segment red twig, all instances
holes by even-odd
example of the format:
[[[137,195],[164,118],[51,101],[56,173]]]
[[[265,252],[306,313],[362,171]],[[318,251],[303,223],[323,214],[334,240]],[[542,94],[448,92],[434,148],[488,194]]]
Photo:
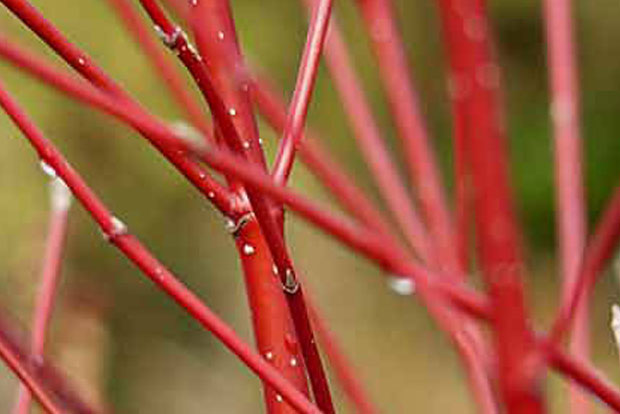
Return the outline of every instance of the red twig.
[[[552,327],[550,336],[556,345],[572,324],[577,310],[590,294],[594,285],[604,266],[614,253],[620,239],[620,185],[615,190],[606,208],[596,226],[595,230],[588,243],[577,279],[572,285],[571,289],[564,295],[564,301],[561,303]]]
[[[460,265],[458,260],[454,233],[452,229],[451,219],[443,193],[441,179],[431,147],[421,111],[419,107],[417,94],[410,75],[403,42],[396,23],[391,0],[356,0],[362,12],[380,71],[381,79],[388,99],[388,103],[403,145],[411,180],[416,186],[422,209],[432,237],[443,258],[441,264],[444,270],[456,275]]]
[[[289,107],[287,120],[274,164],[272,174],[276,183],[285,184],[289,177],[294,161],[296,149],[302,137],[308,110],[311,100],[318,71],[319,63],[328,29],[333,0],[318,0],[313,10],[308,30],[306,43],[299,68],[294,92]]]
[[[570,0],[546,0],[544,10],[547,41],[547,58],[549,70],[552,117],[554,130],[557,220],[557,238],[560,251],[561,274],[563,278],[562,303],[566,302],[566,296],[577,279],[580,268],[580,262],[585,248],[586,230],[581,147],[578,87]],[[589,300],[583,300],[577,309],[571,347],[576,356],[585,360],[589,360]],[[586,396],[571,385],[571,412],[578,414],[588,413],[592,410]]]
[[[95,410],[86,405],[67,385],[65,381],[55,369],[41,359],[26,351],[26,347],[22,345],[14,325],[3,313],[0,317],[0,357],[14,374],[19,378],[22,383],[41,406],[49,414],[62,414],[66,413],[79,414],[96,414]]]
[[[430,244],[426,229],[413,205],[404,185],[385,145],[369,103],[363,91],[356,72],[351,63],[348,50],[340,32],[339,26],[336,19],[332,19],[325,47],[325,55],[327,65],[338,92],[360,148],[372,172],[372,176],[383,197],[404,233],[409,243],[422,260],[428,262],[434,267],[439,264]],[[316,4],[318,0],[305,0],[306,5],[309,9],[312,3]]]
[[[313,131],[307,131],[306,136],[301,139],[299,150],[302,161],[307,164],[310,170],[331,193],[344,208],[361,222],[380,233],[390,234],[389,227],[381,212],[377,210],[367,196],[354,183],[349,176],[336,161],[332,159],[330,153],[320,144],[320,140]],[[283,101],[275,91],[271,83],[266,80],[264,76],[257,76],[253,83],[251,90],[258,109],[266,120],[280,135],[284,128],[286,120],[286,107]]]
[[[45,339],[47,334],[49,322],[52,315],[56,293],[59,281],[67,231],[68,215],[71,199],[71,194],[62,181],[55,178],[50,183],[51,208],[48,235],[43,261],[41,281],[35,307],[31,341],[31,353],[33,358],[43,359]],[[19,395],[14,414],[29,414],[31,403],[31,394],[23,384],[19,390]]]
[[[136,12],[131,4],[128,0],[107,0],[126,26],[128,30],[142,48],[173,97],[179,104],[186,113],[193,125],[196,125],[204,136],[212,140],[209,124],[205,121],[205,113],[195,101],[186,87],[184,81],[179,75],[167,56],[162,52],[161,47],[153,38],[150,30],[142,23],[141,18]]]
[[[114,95],[117,99],[121,99],[131,106],[135,106],[136,112],[142,109],[125,92],[125,91],[101,70],[90,57],[66,39],[60,31],[56,28],[25,0],[2,0],[1,2],[12,12],[31,30],[45,42],[67,63],[71,66],[82,76],[90,82],[102,89]],[[156,148],[208,199],[224,214],[230,214],[233,209],[233,202],[230,193],[193,160],[184,154],[177,152],[151,141]],[[4,46],[9,46],[5,39],[0,39]],[[18,49],[14,48],[13,53],[19,53]]]
[[[542,367],[537,363],[539,354],[533,346],[533,339],[529,329],[522,283],[523,264],[519,247],[520,237],[513,208],[508,175],[506,145],[500,111],[499,70],[492,56],[488,24],[483,1],[461,2],[450,0],[441,0],[440,4],[442,21],[452,67],[460,68],[459,79],[469,87],[471,96],[467,109],[467,123],[471,129],[465,136],[467,153],[470,157],[473,180],[476,190],[474,200],[479,255],[484,277],[489,288],[493,317],[492,323],[494,330],[498,360],[498,371],[505,407],[508,413],[544,413],[544,406],[537,389]]]
[[[106,239],[116,247],[130,260],[151,280],[221,341],[264,381],[279,392],[282,397],[298,410],[305,413],[321,414],[320,410],[307,400],[305,396],[293,386],[273,367],[262,357],[255,352],[238,337],[233,330],[215,315],[197,296],[186,287],[143,246],[135,236],[131,235],[126,227],[119,219],[112,215],[108,209],[56,149],[41,133],[0,84],[0,105],[22,131],[39,155],[63,180],[73,193],[76,198],[84,207],[98,224]]]

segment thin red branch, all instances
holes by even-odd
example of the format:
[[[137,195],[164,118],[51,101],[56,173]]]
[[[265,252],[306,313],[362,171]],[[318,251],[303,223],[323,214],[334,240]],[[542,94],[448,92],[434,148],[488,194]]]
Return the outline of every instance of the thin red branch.
[[[53,49],[59,56],[89,82],[125,101],[131,106],[135,106],[137,111],[141,110],[138,104],[117,84],[88,56],[73,44],[37,10],[24,0],[1,0],[3,4],[31,30]],[[217,208],[224,214],[230,214],[234,207],[231,195],[226,189],[195,161],[183,154],[152,142],[155,147]],[[20,54],[17,48],[10,48],[8,42],[0,38],[0,44],[14,50],[10,52]]]
[[[462,271],[458,258],[451,216],[443,193],[441,177],[432,150],[422,113],[419,107],[417,93],[411,76],[403,41],[397,25],[391,0],[355,0],[361,9],[380,73],[381,80],[395,124],[404,149],[404,153],[412,182],[415,186],[423,213],[431,235],[442,257],[449,258],[441,263],[445,270],[453,274]]]
[[[614,192],[595,228],[594,233],[590,238],[582,260],[579,275],[569,291],[564,296],[564,300],[561,304],[551,329],[550,337],[556,344],[560,342],[562,335],[568,331],[572,325],[578,309],[590,294],[605,265],[613,255],[620,239],[620,185],[614,191]]]
[[[76,395],[56,369],[27,351],[20,338],[19,332],[15,329],[16,324],[9,320],[6,314],[1,314],[0,319],[0,357],[8,367],[19,379],[45,411],[49,414],[63,414],[67,413],[78,414],[94,414],[97,412],[87,405]]]
[[[315,406],[268,362],[240,339],[235,332],[205,305],[193,292],[186,287],[143,246],[136,237],[130,234],[126,226],[114,216],[58,151],[43,135],[0,84],[0,105],[17,125],[38,153],[39,157],[49,165],[71,190],[75,197],[84,207],[100,227],[106,239],[117,248],[140,269],[142,273],[146,276],[182,307],[205,328],[213,334],[236,355],[265,382],[279,392],[281,396],[300,412],[318,414],[322,412]]]
[[[305,123],[314,88],[321,56],[327,33],[332,7],[333,0],[318,0],[313,9],[308,29],[306,42],[298,72],[292,99],[289,106],[287,120],[272,171],[275,182],[286,185],[293,166],[296,150],[302,137]]]
[[[483,274],[489,291],[493,313],[492,324],[494,331],[498,361],[497,367],[505,408],[508,413],[542,413],[545,409],[538,388],[543,366],[537,363],[539,353],[533,345],[526,308],[522,280],[524,271],[520,248],[520,236],[513,205],[509,179],[507,150],[501,111],[499,68],[494,60],[484,2],[480,0],[465,2],[450,0],[440,0],[442,23],[452,67],[461,70],[457,75],[462,85],[468,85],[471,96],[467,109],[467,125],[471,128],[465,135],[465,143],[475,188],[474,205],[479,256]]]
[[[544,4],[547,44],[547,56],[551,97],[551,111],[554,131],[557,220],[557,238],[560,252],[561,274],[563,279],[562,304],[566,301],[566,296],[579,276],[580,262],[586,245],[586,210],[583,183],[582,154],[579,115],[579,98],[573,34],[571,0],[546,0]],[[583,300],[577,309],[571,345],[573,352],[577,357],[585,360],[589,360],[589,300]],[[585,395],[571,385],[570,401],[571,413],[584,414],[591,412],[592,408]]]
[[[62,181],[54,178],[50,183],[50,206],[51,204],[49,227],[45,252],[43,260],[41,280],[35,307],[31,339],[31,353],[33,358],[43,360],[45,340],[48,330],[48,326],[52,315],[58,284],[60,279],[62,260],[64,252],[67,229],[69,208],[71,203],[71,194]],[[18,400],[14,410],[14,414],[29,414],[31,404],[31,395],[26,386],[22,384],[19,390]]]
[[[367,226],[381,233],[390,234],[389,227],[381,212],[372,203],[364,193],[351,179],[349,174],[334,160],[329,152],[321,145],[321,141],[314,131],[307,130],[305,136],[301,139],[299,151],[302,160],[310,170],[330,192],[342,206],[346,210]],[[267,81],[265,76],[256,76],[251,89],[253,98],[260,113],[277,133],[282,134],[286,121],[286,105],[274,88],[271,82]]]
[[[440,263],[435,256],[437,252],[433,251],[426,229],[413,205],[406,188],[385,145],[384,141],[360,82],[351,61],[347,47],[342,37],[337,20],[332,18],[324,52],[328,69],[341,99],[343,106],[360,148],[372,172],[372,176],[389,208],[406,237],[408,242],[421,259],[434,267]],[[306,6],[310,8],[319,0],[305,0]]]
[[[138,44],[142,47],[146,55],[153,66],[176,101],[186,113],[193,125],[197,126],[201,133],[206,137],[213,141],[210,130],[210,126],[205,118],[205,113],[196,102],[186,87],[184,80],[180,77],[175,68],[166,55],[161,49],[161,45],[155,41],[150,30],[143,23],[140,17],[128,0],[108,0],[114,11],[116,12]]]

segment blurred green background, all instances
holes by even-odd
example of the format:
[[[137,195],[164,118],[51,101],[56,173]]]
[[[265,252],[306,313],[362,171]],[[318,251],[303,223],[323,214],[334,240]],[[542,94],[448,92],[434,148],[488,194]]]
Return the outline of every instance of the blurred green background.
[[[259,382],[216,341],[138,274],[131,264],[106,243],[83,210],[77,205],[72,214],[63,280],[48,353],[92,400],[109,404],[117,413],[255,413],[263,410]],[[252,338],[241,275],[231,239],[224,230],[222,219],[169,165],[132,131],[28,78],[1,62],[0,77],[79,171],[133,232],[249,342]],[[376,404],[386,413],[430,412],[474,413],[461,368],[446,338],[438,332],[419,303],[389,292],[378,269],[291,215],[286,225],[295,259]],[[497,45],[504,74],[514,184],[530,263],[529,296],[537,326],[545,327],[552,314],[558,289],[555,255],[552,161],[541,3],[529,0],[490,1]],[[590,223],[595,221],[620,174],[620,95],[617,88],[620,71],[620,2],[605,0],[576,4],[588,200]],[[0,300],[26,328],[29,324],[45,237],[48,208],[46,181],[34,153],[5,116],[0,116]],[[32,0],[38,8],[154,113],[171,122],[182,118],[162,84],[104,0]],[[276,0],[233,0],[232,4],[246,59],[269,74],[289,97],[305,36],[306,18],[299,2]],[[451,146],[449,108],[445,93],[444,63],[434,2],[402,0],[396,2],[423,108],[450,189]],[[374,199],[378,199],[327,74],[322,67],[308,122],[322,133],[326,145]],[[352,0],[336,1],[336,9],[379,122],[398,163],[403,162],[360,18]],[[612,379],[620,380],[617,352],[608,329],[610,304],[618,299],[617,285],[612,271],[598,287],[593,314],[594,360]],[[5,10],[0,8],[0,31],[54,60],[59,61]],[[297,166],[293,185],[305,194],[330,206],[331,200],[302,166]],[[10,412],[17,384],[6,369],[0,366],[0,412]],[[549,378],[551,412],[563,412],[565,405],[564,389],[554,375]],[[270,156],[274,151],[275,134],[261,123],[261,130]],[[342,413],[349,409],[336,387]]]

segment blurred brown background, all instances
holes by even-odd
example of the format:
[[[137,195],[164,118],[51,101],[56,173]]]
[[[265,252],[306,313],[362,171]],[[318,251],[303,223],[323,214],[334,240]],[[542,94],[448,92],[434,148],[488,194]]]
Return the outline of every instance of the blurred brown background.
[[[105,401],[119,413],[254,413],[263,411],[259,382],[225,349],[150,284],[124,258],[102,240],[98,230],[79,206],[73,207],[64,273],[48,354],[94,401]],[[218,214],[135,133],[32,80],[0,62],[0,75],[54,142],[109,205],[152,250],[248,341],[252,339],[243,285],[233,245]],[[474,408],[455,354],[418,303],[388,291],[379,270],[291,215],[287,225],[294,257],[382,413],[474,413]],[[558,284],[555,256],[552,160],[541,7],[538,1],[508,0],[490,2],[505,83],[514,179],[530,264],[529,299],[535,310],[536,325],[544,328],[553,312]],[[620,96],[617,85],[620,74],[620,4],[615,0],[576,3],[583,104],[589,214],[594,221],[620,174]],[[46,181],[33,152],[5,116],[0,116],[0,302],[28,328],[44,242],[48,209]],[[145,104],[164,119],[176,121],[181,115],[140,51],[103,0],[32,0],[33,4]],[[246,58],[272,76],[288,97],[292,88],[305,35],[306,21],[300,2],[276,0],[232,0],[237,24]],[[444,65],[434,2],[402,0],[396,2],[424,109],[449,186],[451,170],[449,109],[444,91]],[[374,199],[376,195],[328,76],[321,70],[309,122],[324,134],[325,142]],[[342,24],[382,128],[396,156],[400,154],[364,32],[352,0],[336,1],[336,14]],[[620,381],[617,353],[608,327],[610,303],[618,300],[617,284],[612,271],[598,287],[593,315],[594,361],[613,379]],[[53,59],[58,60],[1,7],[0,30]],[[296,166],[293,186],[328,205],[332,202],[301,165]],[[9,412],[15,398],[16,382],[6,368],[0,366],[0,412]],[[552,374],[549,381],[551,412],[564,412],[565,390]],[[273,154],[275,136],[270,129],[261,125],[268,152]],[[342,413],[348,409],[337,390]]]

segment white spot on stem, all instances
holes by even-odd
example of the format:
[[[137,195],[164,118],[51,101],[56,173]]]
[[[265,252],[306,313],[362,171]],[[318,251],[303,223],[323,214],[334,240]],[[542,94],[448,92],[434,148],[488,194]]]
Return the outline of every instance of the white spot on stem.
[[[396,276],[388,278],[388,284],[389,288],[395,292],[400,295],[412,295],[415,291],[415,283],[411,279],[400,276]]]
[[[218,31],[217,35],[218,39],[223,40],[225,37],[224,32],[222,31]]]
[[[41,159],[40,164],[40,166],[44,173],[53,179],[56,178],[57,174],[56,175],[56,170],[45,161]]]
[[[237,112],[235,108],[230,108],[228,112],[230,116],[236,116]]]
[[[59,178],[53,179],[50,184],[50,198],[52,209],[55,211],[64,211],[68,210],[71,204],[72,198],[72,194],[70,190],[63,180]]]
[[[173,131],[176,136],[181,139],[187,142],[195,144],[204,144],[204,139],[201,133],[195,127],[188,123],[184,121],[175,121],[170,124],[170,127]],[[203,178],[201,174],[201,178]]]
[[[243,247],[243,253],[246,255],[251,255],[255,253],[255,248],[251,245],[246,243]]]
[[[620,308],[617,304],[613,304],[611,308],[611,314],[612,316],[610,326],[614,335],[616,346],[620,353]]]
[[[121,236],[126,235],[128,232],[127,226],[119,219],[116,217],[111,217],[111,229],[104,233],[104,238],[106,241],[113,242],[117,238]]]

